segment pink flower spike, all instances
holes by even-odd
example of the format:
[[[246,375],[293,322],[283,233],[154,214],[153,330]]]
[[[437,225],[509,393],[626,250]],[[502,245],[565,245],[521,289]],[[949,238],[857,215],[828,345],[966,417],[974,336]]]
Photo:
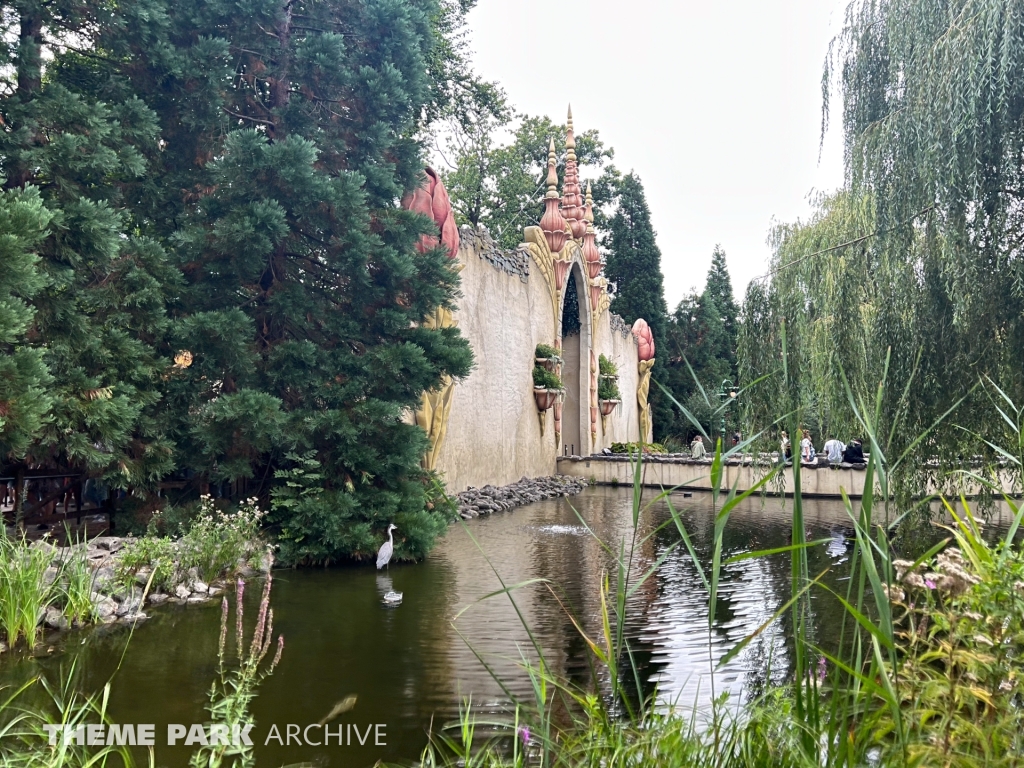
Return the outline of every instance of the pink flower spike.
[[[936,583],[930,579],[926,579],[924,583],[925,583],[925,585],[928,589],[932,590],[936,588]]]
[[[520,726],[517,732],[522,741],[524,745],[528,745],[530,742],[530,731],[528,726]]]

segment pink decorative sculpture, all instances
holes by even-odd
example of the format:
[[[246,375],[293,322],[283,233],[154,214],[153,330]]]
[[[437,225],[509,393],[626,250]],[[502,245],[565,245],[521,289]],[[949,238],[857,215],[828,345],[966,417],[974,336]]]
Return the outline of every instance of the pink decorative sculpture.
[[[540,222],[540,226],[546,238],[550,251],[554,254],[560,253],[567,240],[566,229],[566,221],[560,209],[560,203],[557,191],[558,178],[557,177],[554,142],[552,137],[549,146],[548,171],[546,180],[547,190],[544,201],[545,209]]]
[[[591,281],[596,280],[600,274],[602,267],[600,254],[596,246],[593,224],[593,201],[590,182],[588,182],[586,193],[586,202],[584,210],[584,216],[585,232],[583,236],[582,254],[587,265],[588,274]],[[596,306],[596,298],[593,305]]]
[[[636,340],[638,345],[638,357],[640,361],[648,361],[654,359],[655,355],[655,344],[652,332],[647,322],[642,318],[638,318],[632,326],[632,333]]]
[[[439,226],[440,237],[423,235],[417,248],[421,253],[437,246],[439,241],[446,246],[450,258],[456,258],[459,245],[459,235],[448,194],[438,174],[430,167],[425,168],[425,179],[421,185],[404,196],[401,203],[403,208],[428,216]]]
[[[579,181],[571,107],[569,107],[567,121],[566,149],[567,151],[562,201],[561,206],[563,215],[568,223],[573,238],[580,240],[586,232],[586,224]]]

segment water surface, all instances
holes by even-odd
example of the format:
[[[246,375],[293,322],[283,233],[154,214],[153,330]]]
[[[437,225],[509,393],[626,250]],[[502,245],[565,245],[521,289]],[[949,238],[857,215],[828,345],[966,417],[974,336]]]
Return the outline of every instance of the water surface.
[[[591,637],[599,637],[599,582],[614,561],[593,536],[614,544],[631,535],[631,490],[597,486],[573,498],[549,500],[452,527],[425,563],[395,565],[380,574],[370,567],[275,571],[273,593],[276,631],[285,636],[284,658],[274,675],[264,681],[254,707],[257,763],[266,766],[306,761],[325,766],[372,766],[376,761],[407,762],[416,758],[426,743],[429,727],[453,720],[469,698],[476,709],[501,711],[509,698],[476,657],[479,653],[515,695],[529,695],[529,682],[519,666],[523,657],[536,658],[530,639],[507,596],[478,599],[501,588],[496,571],[506,585],[546,579],[513,592],[516,603],[554,670],[585,686],[592,682],[585,644],[562,605],[573,611]],[[789,674],[788,616],[773,622],[745,651],[710,677],[709,670],[732,646],[771,618],[789,595],[789,559],[785,554],[726,565],[714,627],[708,632],[708,598],[673,525],[666,526],[638,546],[632,572],[639,575],[671,549],[666,561],[632,599],[627,631],[642,669],[643,694],[656,692],[663,704],[704,705],[715,691],[748,696]],[[127,627],[108,627],[66,637],[50,658],[9,657],[0,661],[0,681],[9,682],[76,663],[80,689],[94,692],[113,679],[110,712],[116,722],[157,724],[157,765],[185,766],[189,749],[164,746],[167,723],[200,723],[209,719],[203,709],[215,674],[220,608],[213,605],[160,608],[128,638]],[[725,555],[787,545],[791,531],[791,499],[746,500],[733,514],[725,536]],[[358,745],[319,747],[264,743],[273,723],[285,737],[287,724],[314,724],[350,693],[358,697],[356,706],[331,726],[385,724],[386,746]],[[825,581],[840,586],[848,555],[841,536],[849,518],[839,501],[804,500],[808,536],[837,538],[809,552],[812,575],[829,568]],[[709,566],[713,519],[709,494],[675,498],[704,567]],[[827,647],[835,642],[839,615],[834,604],[817,595],[812,600],[815,639]],[[640,518],[642,537],[670,519],[661,502]],[[246,592],[247,627],[254,621],[260,586],[252,584]],[[405,593],[401,607],[385,608],[380,597],[391,589]]]

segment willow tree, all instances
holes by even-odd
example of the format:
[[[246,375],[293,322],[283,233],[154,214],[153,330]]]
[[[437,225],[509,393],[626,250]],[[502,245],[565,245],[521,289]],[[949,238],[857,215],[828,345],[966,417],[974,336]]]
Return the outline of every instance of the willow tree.
[[[847,178],[844,193],[825,200],[812,222],[777,230],[771,279],[749,291],[743,355],[747,375],[781,364],[764,356],[772,344],[757,344],[758,333],[778,347],[779,320],[787,320],[788,381],[800,390],[795,402],[828,426],[847,427],[854,421],[841,377],[847,376],[855,396],[868,394],[881,378],[887,353],[891,353],[882,424],[889,455],[897,455],[952,406],[958,410],[916,450],[945,460],[984,451],[984,442],[959,430],[960,426],[999,442],[1004,425],[989,400],[994,381],[1019,403],[1024,403],[1024,376],[1021,365],[1024,336],[1024,176],[1024,11],[1016,0],[878,0],[852,2],[826,65],[825,118],[829,118],[832,95],[841,95]]]

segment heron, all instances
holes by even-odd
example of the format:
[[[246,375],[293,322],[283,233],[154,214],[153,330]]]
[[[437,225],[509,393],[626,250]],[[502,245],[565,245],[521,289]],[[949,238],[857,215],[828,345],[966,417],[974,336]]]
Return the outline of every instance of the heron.
[[[393,553],[393,542],[392,531],[398,528],[393,524],[389,524],[387,531],[388,539],[380,548],[377,555],[376,566],[378,570],[388,565]]]

